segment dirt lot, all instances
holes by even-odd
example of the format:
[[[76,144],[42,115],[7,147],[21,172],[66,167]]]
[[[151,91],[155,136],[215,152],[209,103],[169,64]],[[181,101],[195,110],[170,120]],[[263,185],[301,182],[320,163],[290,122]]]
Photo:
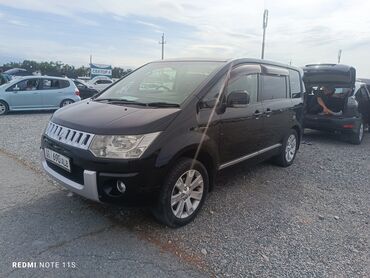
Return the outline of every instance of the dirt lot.
[[[370,134],[366,134],[362,145],[355,146],[339,140],[338,136],[309,131],[305,136],[295,163],[290,168],[279,168],[266,162],[252,167],[243,164],[220,172],[215,190],[211,193],[202,211],[193,223],[183,228],[173,230],[157,224],[146,209],[125,209],[92,203],[68,192],[52,182],[42,172],[39,165],[39,146],[40,136],[51,114],[47,113],[29,113],[0,116],[0,204],[0,235],[0,255],[6,259],[0,261],[0,277],[9,274],[16,277],[22,274],[40,276],[47,270],[19,270],[11,268],[12,261],[74,261],[79,266],[75,269],[48,270],[51,274],[86,276],[116,275],[146,277],[182,276],[186,277],[217,276],[243,277],[247,276],[270,277],[274,276],[305,277],[364,277],[370,274],[369,222],[370,213]]]

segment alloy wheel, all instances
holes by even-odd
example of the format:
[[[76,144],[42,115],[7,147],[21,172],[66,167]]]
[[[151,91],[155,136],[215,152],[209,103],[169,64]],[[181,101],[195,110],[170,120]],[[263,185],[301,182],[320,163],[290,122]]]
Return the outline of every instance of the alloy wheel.
[[[202,199],[204,190],[204,181],[202,176],[200,172],[196,170],[192,169],[182,174],[175,184],[171,194],[171,208],[174,215],[178,218],[186,218],[190,216],[195,212],[199,205]]]
[[[296,151],[297,145],[296,135],[292,134],[288,137],[285,151],[285,157],[287,162],[291,162],[293,159]]]
[[[66,101],[63,101],[62,106],[63,107],[73,103],[73,101],[68,100],[64,100]]]
[[[4,103],[0,102],[0,115],[4,114],[6,111],[6,107]]]
[[[364,132],[364,127],[363,123],[361,123],[359,131],[359,141],[363,141],[362,140]]]

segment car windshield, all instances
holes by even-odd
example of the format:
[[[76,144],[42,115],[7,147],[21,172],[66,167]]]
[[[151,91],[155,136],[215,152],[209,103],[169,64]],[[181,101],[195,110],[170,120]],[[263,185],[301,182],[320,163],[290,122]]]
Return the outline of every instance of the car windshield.
[[[169,103],[180,105],[207,77],[224,63],[220,62],[154,62],[146,65],[121,80],[101,94],[96,100],[101,100],[105,99],[112,100],[121,100],[130,101],[134,103]]]

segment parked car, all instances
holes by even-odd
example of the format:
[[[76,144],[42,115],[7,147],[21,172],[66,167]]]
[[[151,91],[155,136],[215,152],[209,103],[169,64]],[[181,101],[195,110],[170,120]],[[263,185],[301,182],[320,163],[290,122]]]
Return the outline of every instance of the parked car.
[[[100,92],[95,89],[94,89],[92,85],[90,85],[85,82],[81,80],[73,79],[73,81],[76,86],[79,90],[81,99],[92,98],[90,97],[94,96],[94,95],[99,93]]]
[[[42,136],[41,155],[43,168],[54,179],[72,191],[94,201],[124,205],[150,205],[157,219],[168,226],[177,227],[190,223],[202,206],[208,193],[213,187],[217,171],[244,161],[255,162],[271,158],[279,165],[286,167],[292,164],[300,144],[302,131],[304,85],[301,78],[302,70],[291,66],[255,59],[238,59],[230,61],[170,60],[149,63],[136,70],[91,100],[67,106],[55,112]],[[156,87],[146,85],[156,83]]]
[[[9,82],[11,79],[12,78],[8,75],[4,73],[0,73],[0,85],[2,85]]]
[[[0,115],[4,115],[9,111],[32,110],[51,110],[59,108],[80,100],[78,89],[70,79],[46,76],[38,77],[40,76],[27,76],[22,78],[16,79],[4,85],[0,86]]]
[[[6,74],[10,76],[12,77],[10,78],[17,78],[27,76],[33,75],[30,72],[25,69],[19,68],[13,68],[11,69],[10,69],[4,72]]]
[[[113,84],[113,80],[108,77],[104,76],[99,76],[95,77],[86,83],[96,90],[100,92],[112,84]]]
[[[369,133],[370,131],[370,126],[369,128],[370,122],[370,92],[366,83],[362,82],[356,82],[355,85],[354,96],[358,104],[358,109],[361,114],[364,123],[368,128]]]
[[[362,82],[366,84],[368,90],[370,93],[370,79],[360,78],[357,79],[358,82]]]
[[[350,66],[339,64],[312,64],[304,67],[304,75],[303,79],[307,90],[306,99],[306,105],[304,121],[304,127],[307,128],[327,131],[338,132],[348,137],[351,143],[356,144],[360,144],[363,138],[365,123],[369,121],[368,116],[370,106],[368,106],[367,101],[363,99],[356,98],[355,91],[356,69]],[[317,95],[322,92],[323,87],[329,87],[333,89],[334,94],[326,99],[326,106],[335,114],[324,114],[313,109],[317,105]]]

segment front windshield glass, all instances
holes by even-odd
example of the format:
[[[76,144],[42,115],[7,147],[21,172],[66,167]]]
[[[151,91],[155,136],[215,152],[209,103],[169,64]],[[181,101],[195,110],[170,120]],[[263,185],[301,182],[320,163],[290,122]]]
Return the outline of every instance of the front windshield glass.
[[[179,105],[214,71],[224,63],[221,62],[154,62],[146,65],[129,75],[108,89],[96,99],[124,100],[128,101],[144,103],[155,103],[160,102],[177,104]]]

